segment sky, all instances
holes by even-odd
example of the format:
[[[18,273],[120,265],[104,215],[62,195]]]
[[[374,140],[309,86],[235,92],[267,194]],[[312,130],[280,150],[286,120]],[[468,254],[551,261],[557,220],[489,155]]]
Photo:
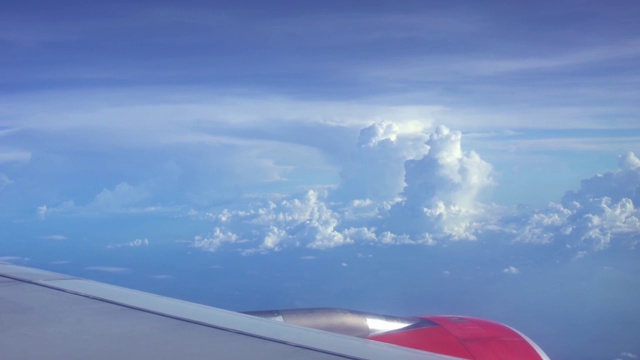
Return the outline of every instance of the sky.
[[[381,1],[157,1],[22,1],[4,5],[0,18],[0,260],[56,271],[234,310],[327,306],[397,315],[458,314],[482,317],[510,324],[532,338],[554,359],[638,359],[640,352],[640,116],[640,4],[636,1],[404,1],[400,3]]]

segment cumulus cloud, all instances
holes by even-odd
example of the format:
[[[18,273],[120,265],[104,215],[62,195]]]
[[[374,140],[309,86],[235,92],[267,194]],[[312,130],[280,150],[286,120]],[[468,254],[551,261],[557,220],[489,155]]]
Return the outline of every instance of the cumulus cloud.
[[[232,244],[238,242],[239,238],[236,234],[229,232],[225,232],[220,229],[221,228],[215,227],[214,232],[206,236],[196,236],[193,245],[196,248],[207,251],[213,252],[217,250],[223,245],[227,243]]]
[[[355,243],[398,244],[437,244],[437,238],[474,239],[475,221],[481,210],[476,200],[478,193],[493,183],[490,176],[492,167],[473,152],[464,152],[461,148],[461,134],[441,126],[431,135],[404,130],[392,122],[380,122],[364,128],[360,132],[353,159],[344,163],[340,185],[334,190],[310,190],[302,194],[290,196],[278,202],[270,201],[258,204],[247,210],[222,210],[215,218],[219,225],[212,236],[200,236],[195,239],[194,246],[211,251],[217,250],[224,244],[236,243],[241,238],[254,245],[245,252],[261,252],[301,246],[316,249],[324,249]]]
[[[218,217],[221,227],[216,227],[212,235],[198,236],[194,239],[193,246],[208,251],[216,251],[224,245],[237,243],[252,244],[242,250],[244,254],[261,253],[271,251],[277,251],[290,247],[304,247],[314,249],[327,249],[357,243],[373,243],[386,245],[399,244],[425,244],[432,245],[436,243],[428,233],[411,238],[405,234],[398,235],[387,231],[377,232],[376,227],[354,227],[339,211],[331,209],[326,199],[326,192],[310,190],[302,195],[289,197],[277,203],[271,202],[251,210],[233,211],[223,211]]]
[[[40,237],[43,239],[46,240],[58,241],[62,241],[67,240],[67,237],[62,235],[49,235],[47,236]]]
[[[568,224],[568,217],[572,214],[571,210],[565,208],[559,204],[555,203],[550,203],[546,209],[540,210],[531,215],[525,225],[520,224],[516,225],[519,229],[515,230],[517,235],[515,241],[520,242],[546,244],[551,243],[558,234],[567,234],[572,230]]]
[[[14,183],[15,182],[5,175],[0,173],[0,190],[1,190],[5,187]]]
[[[512,275],[516,275],[520,273],[520,270],[517,268],[513,266],[510,266],[502,270],[503,273]]]
[[[96,195],[93,202],[87,206],[90,208],[100,209],[102,211],[116,211],[125,209],[138,204],[143,200],[147,199],[150,195],[149,192],[141,188],[135,188],[127,183],[123,182],[115,186],[112,190],[108,189],[104,189]]]
[[[411,206],[433,205],[440,202],[457,204],[462,208],[473,208],[478,194],[484,187],[494,184],[490,177],[492,169],[490,165],[480,158],[478,154],[472,151],[467,153],[463,152],[461,144],[462,134],[458,131],[452,131],[444,126],[440,126],[429,137],[427,144],[430,148],[428,154],[420,159],[407,161],[405,164],[407,185],[403,192],[406,199],[405,203]]]
[[[253,240],[259,244],[252,250],[259,251],[279,250],[284,247],[303,245],[310,248],[323,249],[351,243],[350,239],[336,229],[340,218],[323,200],[327,195],[314,190],[310,190],[301,196],[288,198],[276,203],[270,201],[256,208],[245,211],[223,212],[219,218],[225,222],[226,226],[235,227],[236,231],[245,233],[244,238]],[[205,247],[209,250],[215,250],[224,243],[232,243],[237,241],[238,236],[229,232],[225,233],[217,227],[215,231],[216,236],[209,237],[210,240],[196,238],[195,247]]]
[[[131,185],[126,182],[120,182],[111,189],[105,188],[95,195],[92,201],[86,204],[77,204],[72,200],[65,201],[55,206],[42,205],[37,209],[39,218],[44,219],[51,214],[69,213],[91,215],[121,213],[144,213],[166,211],[165,207],[148,205],[148,201],[152,198],[151,192],[145,184],[135,186]]]
[[[631,152],[620,157],[618,170],[608,172],[583,180],[578,191],[568,191],[559,203],[551,203],[545,208],[537,211],[523,224],[516,224],[519,228],[516,241],[545,244],[560,240],[577,249],[576,259],[586,256],[586,250],[597,251],[608,248],[615,239],[632,245],[640,232],[640,212],[636,206],[640,201],[640,160]]]
[[[165,280],[174,279],[175,277],[176,276],[168,275],[152,275],[151,278],[158,280]]]
[[[391,210],[390,228],[396,232],[403,231],[414,236],[418,234],[438,234],[456,240],[465,239],[474,240],[477,225],[474,221],[483,210],[477,200],[479,192],[494,184],[491,177],[492,167],[475,152],[463,152],[461,144],[462,134],[440,125],[430,136],[426,144],[429,148],[428,154],[419,159],[404,162],[406,185],[402,193],[403,201],[395,205]]]
[[[137,247],[148,246],[150,241],[146,238],[142,239],[138,238],[129,242],[115,244],[111,244],[106,247],[109,248],[113,248],[132,247]]]
[[[46,205],[42,205],[37,208],[37,213],[39,218],[41,219],[45,219],[48,211],[48,207]]]
[[[603,174],[599,174],[589,179],[582,180],[579,191],[568,191],[562,199],[562,203],[565,205],[575,202],[582,204],[594,199],[600,199],[608,196],[615,203],[625,199],[629,199],[635,204],[640,203],[640,161],[632,151],[619,157],[619,169],[616,171],[610,171]]]
[[[404,164],[406,160],[419,158],[427,152],[428,148],[425,143],[426,134],[419,132],[402,132],[397,124],[387,121],[373,124],[360,130],[356,148],[347,164],[341,169],[341,183],[332,196],[339,200],[344,201],[355,199],[363,199],[379,201],[392,199],[400,194],[405,185],[404,180]]]
[[[521,211],[513,208],[484,204],[479,200],[484,191],[493,186],[492,167],[475,152],[463,150],[461,133],[440,125],[430,134],[401,129],[397,124],[386,121],[361,128],[351,160],[343,161],[341,181],[335,188],[314,189],[273,200],[257,200],[246,208],[207,213],[206,218],[215,224],[214,233],[196,237],[192,246],[214,252],[226,246],[248,254],[275,251],[290,247],[305,247],[313,249],[324,249],[353,244],[396,245],[400,244],[423,245],[445,244],[449,241],[474,240],[484,234],[499,232],[514,242],[547,245],[551,244],[571,249],[574,259],[585,257],[589,252],[602,250],[627,239],[631,247],[638,242],[637,235],[640,231],[640,218],[637,207],[640,190],[640,161],[632,152],[620,157],[619,169],[584,180],[578,190],[567,192],[561,200],[541,209]],[[504,272],[513,274],[518,268],[508,267]]]
[[[85,267],[85,270],[104,272],[118,274],[122,274],[129,273],[131,269],[121,267],[103,266],[88,266],[90,267]]]

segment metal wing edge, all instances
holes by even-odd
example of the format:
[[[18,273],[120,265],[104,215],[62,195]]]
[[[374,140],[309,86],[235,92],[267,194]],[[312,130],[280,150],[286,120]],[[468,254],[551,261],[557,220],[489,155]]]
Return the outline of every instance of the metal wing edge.
[[[121,287],[37,269],[0,262],[0,276],[19,281],[48,288],[55,291],[59,291],[136,310],[204,326],[215,328],[311,350],[358,359],[380,360],[384,359],[429,360],[461,360],[458,358],[367,340],[287,324],[208,306]]]

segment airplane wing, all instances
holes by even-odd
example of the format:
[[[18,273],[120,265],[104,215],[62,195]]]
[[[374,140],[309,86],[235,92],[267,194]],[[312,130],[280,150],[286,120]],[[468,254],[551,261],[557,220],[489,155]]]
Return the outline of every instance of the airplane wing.
[[[456,358],[353,337],[306,328],[124,288],[26,267],[0,263],[0,359],[93,359],[97,360],[128,359],[208,359],[361,359],[452,360]]]

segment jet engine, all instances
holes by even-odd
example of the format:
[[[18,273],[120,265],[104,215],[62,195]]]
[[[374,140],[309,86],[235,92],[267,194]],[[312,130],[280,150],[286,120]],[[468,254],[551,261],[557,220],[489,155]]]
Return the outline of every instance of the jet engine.
[[[550,360],[543,350],[530,339],[518,331],[500,323],[464,316],[451,316],[447,315],[404,317],[391,316],[333,308],[309,308],[244,312],[247,314],[292,324],[396,345],[455,357],[463,359],[482,360]]]

